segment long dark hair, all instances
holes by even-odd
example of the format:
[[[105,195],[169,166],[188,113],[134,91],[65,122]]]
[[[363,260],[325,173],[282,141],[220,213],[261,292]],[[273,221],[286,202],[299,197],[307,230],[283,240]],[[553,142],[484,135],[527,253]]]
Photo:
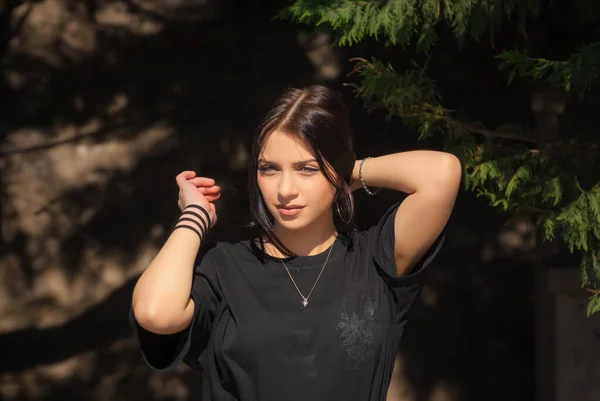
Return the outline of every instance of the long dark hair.
[[[273,224],[273,217],[266,206],[257,182],[258,161],[264,145],[270,134],[277,131],[296,136],[304,142],[313,152],[322,172],[337,190],[333,205],[334,224],[339,234],[344,238],[355,228],[353,195],[350,188],[352,173],[356,158],[352,148],[352,132],[350,126],[349,114],[341,96],[332,89],[319,85],[315,85],[301,89],[288,89],[283,93],[263,120],[255,137],[249,166],[248,187],[252,224],[258,232],[261,245],[264,251],[263,236],[286,256],[295,256],[275,235]]]

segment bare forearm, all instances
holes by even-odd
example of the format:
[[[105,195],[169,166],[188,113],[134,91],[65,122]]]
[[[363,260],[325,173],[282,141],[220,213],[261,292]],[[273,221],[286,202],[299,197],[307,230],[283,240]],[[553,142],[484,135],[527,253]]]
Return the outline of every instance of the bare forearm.
[[[423,189],[439,187],[441,185],[446,185],[448,180],[457,176],[457,170],[460,171],[460,163],[452,154],[443,152],[419,150],[391,154],[370,159],[363,164],[362,177],[366,184],[371,187],[379,187],[392,189],[411,194]],[[359,171],[361,160],[357,160],[352,176],[355,181],[359,180]]]
[[[132,302],[133,313],[138,323],[147,330],[160,334],[169,334],[178,332],[189,326],[194,314],[194,301],[191,296],[194,273],[194,265],[202,239],[208,229],[216,223],[217,217],[214,202],[220,198],[220,189],[212,178],[200,177],[193,171],[186,170],[176,176],[176,182],[179,189],[177,204],[182,212],[175,229],[154,259],[137,282],[133,293]]]
[[[139,279],[134,290],[132,304],[134,313],[138,322],[148,330],[162,334],[179,331],[185,328],[189,323],[193,314],[193,302],[190,302],[190,296],[194,271],[194,264],[200,244],[200,240],[197,234],[186,229],[178,229],[173,232],[160,251]]]

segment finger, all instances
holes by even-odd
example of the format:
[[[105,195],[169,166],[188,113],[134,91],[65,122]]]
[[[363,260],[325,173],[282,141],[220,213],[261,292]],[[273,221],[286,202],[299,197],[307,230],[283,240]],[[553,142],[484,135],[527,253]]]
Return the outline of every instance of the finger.
[[[193,179],[196,175],[197,174],[193,171],[184,171],[182,172],[176,176],[176,180],[177,184],[181,187],[183,183],[184,184],[189,180]]]
[[[202,194],[207,198],[207,199],[213,197],[217,197],[217,198],[221,196],[221,192],[220,191],[216,191],[214,192],[210,192]]]
[[[216,186],[211,186],[213,187],[200,187],[196,189],[200,192],[200,193],[204,195],[208,195],[218,193],[220,192],[220,187]]]
[[[192,184],[198,187],[210,187],[215,185],[215,180],[211,178],[203,177],[195,177],[191,179],[188,180],[192,183]]]
[[[205,197],[208,202],[213,202],[219,199],[221,195],[218,193],[219,194],[211,195],[205,195]]]
[[[194,177],[189,180],[191,181],[195,183],[197,183],[195,182],[202,184],[203,186],[207,186],[204,184],[206,184],[214,185],[215,181],[213,178],[207,177]]]

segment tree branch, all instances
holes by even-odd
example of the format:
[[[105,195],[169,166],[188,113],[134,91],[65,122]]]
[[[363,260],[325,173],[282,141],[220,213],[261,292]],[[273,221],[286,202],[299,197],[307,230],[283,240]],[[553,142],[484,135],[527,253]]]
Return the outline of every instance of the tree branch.
[[[532,212],[541,214],[545,214],[552,213],[552,211],[551,210],[543,209],[528,205],[524,205],[519,208],[519,209]]]
[[[586,192],[581,186],[576,176],[574,180],[575,181],[575,185],[577,188],[582,194]]]
[[[476,135],[484,136],[489,138],[510,140],[535,145],[537,145],[537,148],[529,149],[530,152],[537,153],[542,151],[550,153],[569,154],[591,154],[595,155],[599,153],[600,144],[594,142],[584,143],[566,143],[559,141],[544,143],[536,139],[524,137],[523,135],[513,132],[502,132],[494,131],[473,124],[461,122],[447,115],[437,115],[433,114],[436,119],[444,121],[447,123]],[[412,114],[403,117],[414,118],[418,118],[418,115]],[[431,113],[428,111],[422,111],[425,113]]]
[[[539,141],[531,138],[527,138],[517,133],[505,132],[500,132],[494,131],[468,123],[464,123],[446,115],[434,115],[437,120],[441,120],[447,123],[471,133],[491,138],[504,139],[528,143],[535,144],[539,144]],[[418,114],[411,114],[409,115],[405,115],[404,118],[419,118]],[[424,113],[429,113],[428,111],[424,111]]]
[[[526,138],[521,135],[515,133],[507,132],[497,132],[473,125],[472,124],[462,123],[455,120],[452,120],[454,124],[472,133],[492,138],[506,139],[535,144],[539,144],[539,141],[535,140],[531,138]]]

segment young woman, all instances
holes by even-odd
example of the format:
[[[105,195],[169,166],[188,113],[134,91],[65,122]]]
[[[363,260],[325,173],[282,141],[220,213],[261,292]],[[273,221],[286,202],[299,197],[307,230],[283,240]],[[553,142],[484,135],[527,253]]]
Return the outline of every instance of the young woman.
[[[218,221],[214,203],[220,196],[214,181],[186,170],[176,177],[182,216],[165,244],[139,280],[133,293],[132,322],[146,362],[155,369],[166,369],[181,361],[204,372],[202,401],[266,401],[385,400],[401,335],[407,321],[406,316],[422,285],[422,270],[432,261],[443,241],[442,232],[452,211],[461,178],[461,165],[455,157],[444,152],[414,151],[355,161],[347,112],[341,97],[323,86],[286,91],[264,121],[256,137],[249,169],[250,208],[258,236],[238,243],[220,243],[199,253],[202,236]],[[408,193],[406,199],[385,212],[378,225],[366,231],[354,230],[352,191],[361,188],[373,195],[377,188],[387,188]]]

